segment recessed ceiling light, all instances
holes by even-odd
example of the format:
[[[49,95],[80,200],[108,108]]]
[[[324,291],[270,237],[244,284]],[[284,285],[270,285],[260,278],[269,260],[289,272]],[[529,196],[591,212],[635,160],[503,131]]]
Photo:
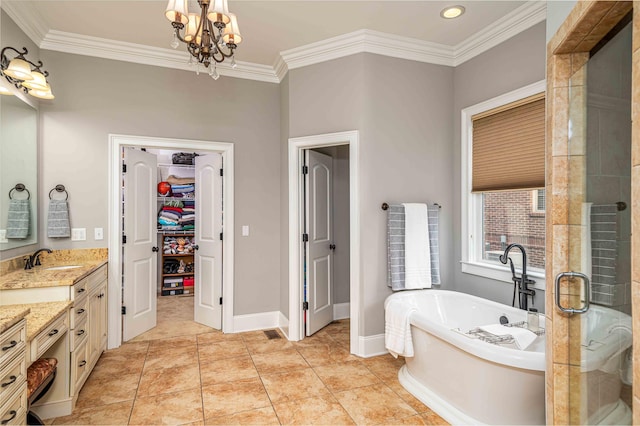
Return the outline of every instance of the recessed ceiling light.
[[[456,18],[463,14],[465,12],[465,8],[463,6],[459,5],[454,5],[456,6],[451,6],[446,8],[442,10],[440,14],[443,18],[447,19],[451,19]]]

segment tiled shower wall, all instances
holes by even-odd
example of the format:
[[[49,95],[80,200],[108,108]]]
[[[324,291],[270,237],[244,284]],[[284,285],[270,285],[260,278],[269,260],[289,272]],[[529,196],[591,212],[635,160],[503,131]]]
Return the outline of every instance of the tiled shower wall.
[[[632,124],[631,208],[629,214],[640,207],[640,122],[637,118],[640,94],[640,2],[579,1],[547,46],[547,125],[546,150],[548,207],[546,252],[547,256],[547,284],[546,301],[547,355],[547,424],[581,424],[585,422],[581,401],[580,340],[580,315],[566,316],[555,308],[554,277],[560,272],[581,269],[582,243],[581,207],[586,198],[587,158],[585,154],[586,141],[585,134],[593,130],[587,127],[585,85],[586,65],[590,50],[633,9],[634,13],[633,29]],[[640,247],[640,217],[632,215],[631,253],[632,303],[640,307],[640,256],[634,255]],[[581,281],[566,281],[561,282],[559,299],[564,306],[580,307]],[[640,334],[640,317],[635,309],[633,313],[634,327],[634,383],[640,383],[640,359],[636,347]],[[640,386],[634,386],[634,424],[640,424]],[[583,114],[574,114],[582,110]]]

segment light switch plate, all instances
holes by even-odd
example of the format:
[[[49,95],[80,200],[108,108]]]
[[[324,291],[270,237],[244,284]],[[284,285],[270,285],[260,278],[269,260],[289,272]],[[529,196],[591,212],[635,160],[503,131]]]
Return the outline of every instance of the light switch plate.
[[[94,228],[94,240],[103,240],[103,228]]]
[[[86,239],[86,228],[72,228],[71,233],[71,240],[74,241],[85,241]]]
[[[242,228],[242,236],[249,236],[249,226],[247,225],[243,225]]]
[[[7,243],[9,242],[7,238],[6,237],[7,231],[6,229],[2,229],[1,231],[0,229],[0,243]]]

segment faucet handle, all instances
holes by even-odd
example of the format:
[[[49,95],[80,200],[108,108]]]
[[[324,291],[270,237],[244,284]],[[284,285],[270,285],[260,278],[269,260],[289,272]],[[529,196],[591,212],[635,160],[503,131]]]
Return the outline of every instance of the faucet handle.
[[[27,257],[22,260],[25,260],[25,264],[24,268],[25,270],[29,270],[32,269],[31,261],[30,257]]]
[[[34,266],[39,266],[41,265],[40,256],[38,255],[37,254],[35,258],[35,262]]]

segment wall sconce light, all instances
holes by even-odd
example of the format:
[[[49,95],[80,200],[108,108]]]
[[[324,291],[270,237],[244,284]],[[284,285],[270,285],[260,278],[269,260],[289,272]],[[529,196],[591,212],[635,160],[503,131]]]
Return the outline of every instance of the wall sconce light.
[[[12,47],[5,47],[0,52],[0,73],[12,84],[17,88],[22,90],[32,96],[42,99],[54,99],[50,85],[47,80],[49,72],[42,70],[43,63],[39,60],[37,64],[24,57],[28,54],[26,47],[23,47],[23,51],[21,52]],[[7,56],[7,51],[13,52],[17,55],[10,60]]]

